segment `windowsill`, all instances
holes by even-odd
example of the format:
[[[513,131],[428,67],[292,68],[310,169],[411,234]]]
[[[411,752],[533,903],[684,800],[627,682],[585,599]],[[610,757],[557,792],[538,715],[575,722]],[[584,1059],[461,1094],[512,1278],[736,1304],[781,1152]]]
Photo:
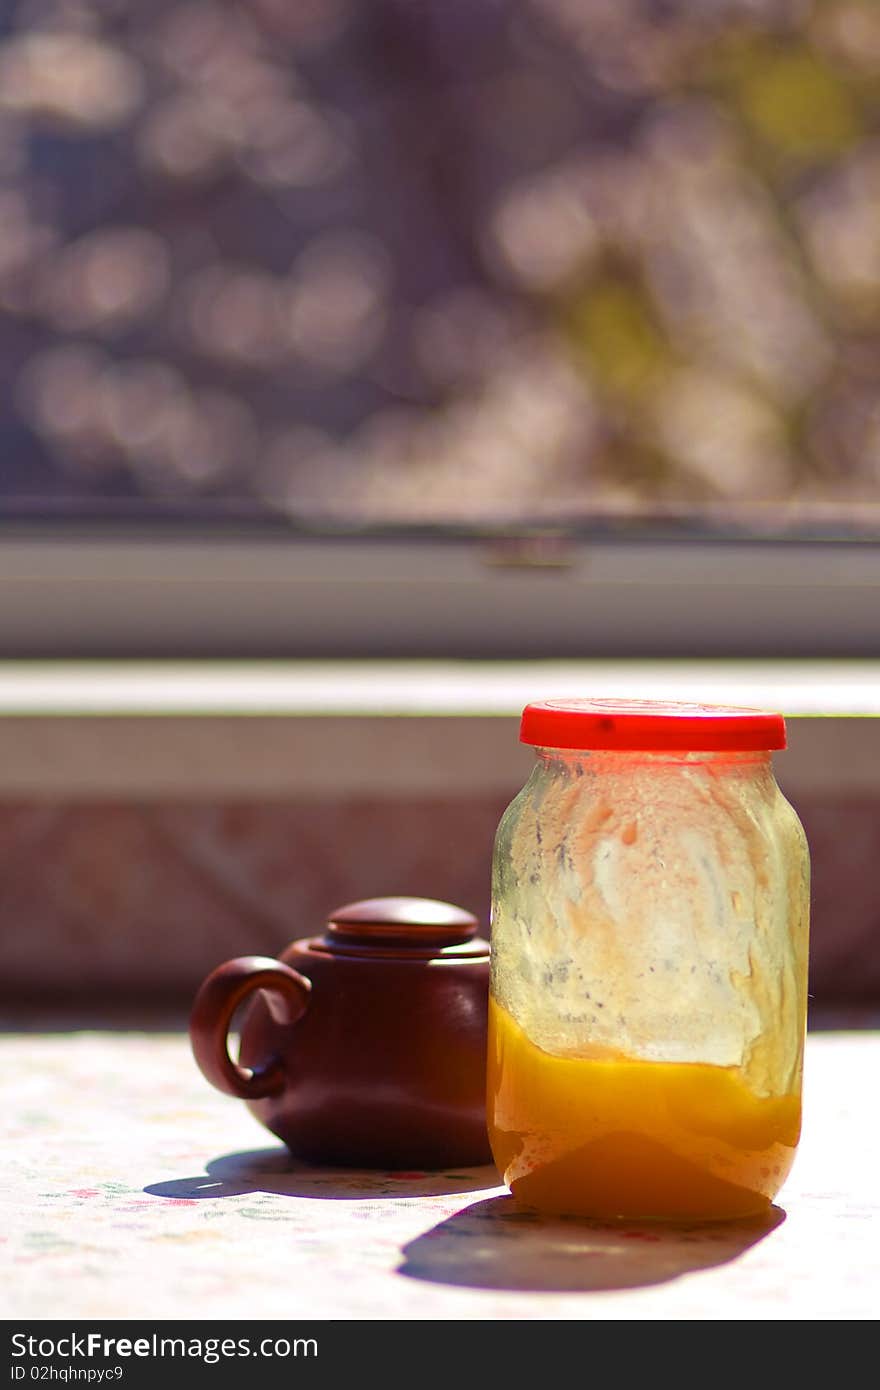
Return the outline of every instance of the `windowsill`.
[[[788,717],[789,748],[774,758],[777,780],[804,822],[813,864],[811,1003],[875,1006],[880,998],[880,944],[877,913],[880,864],[880,717],[880,663],[864,661],[486,662],[78,663],[0,664],[0,871],[3,996],[55,1008],[66,999],[181,1000],[222,959],[251,953],[277,954],[292,938],[319,932],[328,912],[346,901],[392,893],[447,899],[488,920],[491,849],[500,814],[528,776],[534,753],[518,741],[518,716],[528,700],[572,692],[731,702],[780,708]]]
[[[880,716],[880,659],[634,659],[478,661],[417,659],[236,661],[116,661],[0,662],[0,716],[113,716],[179,715],[196,716],[410,716],[514,716],[530,699],[581,694],[749,704],[782,710],[787,716]]]
[[[776,762],[785,789],[880,791],[880,660],[606,660],[570,661],[469,662],[465,661],[93,662],[0,663],[0,751],[3,798],[225,796],[270,797],[368,794],[380,798],[407,793],[509,793],[520,785],[531,754],[517,743],[517,720],[530,699],[581,694],[735,703],[780,709],[789,719],[789,748]]]

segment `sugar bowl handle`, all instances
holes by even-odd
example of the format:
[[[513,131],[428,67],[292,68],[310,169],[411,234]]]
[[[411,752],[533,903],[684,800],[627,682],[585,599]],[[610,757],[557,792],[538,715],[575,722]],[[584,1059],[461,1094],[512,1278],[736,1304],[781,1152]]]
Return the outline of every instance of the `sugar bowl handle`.
[[[247,956],[230,960],[213,971],[204,981],[196,995],[189,1020],[189,1034],[195,1060],[207,1080],[221,1091],[248,1100],[254,1100],[281,1092],[285,1084],[283,1064],[278,1056],[271,1056],[257,1068],[246,1068],[233,1061],[229,1054],[228,1034],[234,1015],[243,1002],[255,991],[262,990],[281,999],[289,1022],[297,1021],[308,1005],[311,981],[279,960],[267,957]]]

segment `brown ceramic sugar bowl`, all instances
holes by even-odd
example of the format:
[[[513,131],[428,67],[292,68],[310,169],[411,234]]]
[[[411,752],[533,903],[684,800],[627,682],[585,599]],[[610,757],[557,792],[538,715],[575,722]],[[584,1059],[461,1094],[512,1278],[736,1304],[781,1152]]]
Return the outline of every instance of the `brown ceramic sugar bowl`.
[[[353,902],[330,915],[324,935],[293,941],[279,958],[241,957],[224,963],[206,978],[196,996],[190,1019],[190,1036],[195,1059],[206,1078],[221,1091],[243,1098],[255,1116],[302,1160],[346,1166],[431,1168],[491,1163],[486,1126],[486,1069],[489,943],[477,935],[478,920],[463,909],[431,899],[391,897]],[[229,1056],[228,1033],[237,1010],[250,999],[242,1027],[239,1063]]]

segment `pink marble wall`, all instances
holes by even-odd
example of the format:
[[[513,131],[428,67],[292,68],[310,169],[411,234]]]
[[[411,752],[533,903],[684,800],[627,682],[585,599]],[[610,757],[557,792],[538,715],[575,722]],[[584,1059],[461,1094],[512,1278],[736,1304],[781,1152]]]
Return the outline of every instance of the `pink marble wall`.
[[[293,937],[317,933],[330,910],[351,899],[391,893],[430,896],[457,902],[487,920],[492,839],[505,799],[292,801],[283,803],[0,805],[0,1003],[104,999],[189,998],[206,972],[231,955],[278,952]],[[811,844],[813,871],[812,991],[816,1001],[880,1000],[880,799],[799,799],[797,804]]]
[[[189,991],[213,965],[234,954],[278,952],[292,938],[320,932],[327,914],[347,900],[387,894],[411,894],[455,901],[486,919],[492,839],[504,803],[347,800],[340,802],[197,805],[80,804],[49,809],[25,806],[0,806],[0,992],[16,997],[38,995],[44,987],[59,993],[129,991],[134,994]]]

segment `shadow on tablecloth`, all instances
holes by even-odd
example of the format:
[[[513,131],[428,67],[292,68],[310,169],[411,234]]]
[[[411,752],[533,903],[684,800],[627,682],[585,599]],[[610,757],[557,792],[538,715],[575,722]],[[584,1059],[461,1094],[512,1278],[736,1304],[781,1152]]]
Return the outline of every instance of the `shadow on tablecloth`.
[[[411,1278],[456,1286],[501,1290],[561,1292],[598,1292],[652,1285],[731,1262],[767,1236],[785,1220],[785,1212],[775,1205],[763,1215],[737,1221],[702,1225],[688,1224],[661,1227],[646,1223],[603,1224],[574,1218],[545,1218],[518,1208],[512,1197],[503,1195],[480,1200],[407,1244],[403,1249],[404,1261],[397,1272]]]
[[[454,1168],[437,1172],[416,1170],[407,1171],[346,1169],[331,1167],[319,1168],[297,1162],[283,1146],[225,1154],[209,1161],[203,1174],[152,1183],[144,1187],[143,1192],[173,1200],[214,1199],[259,1192],[327,1200],[374,1200],[383,1196],[416,1197],[484,1191],[500,1186],[500,1179],[494,1167]]]

